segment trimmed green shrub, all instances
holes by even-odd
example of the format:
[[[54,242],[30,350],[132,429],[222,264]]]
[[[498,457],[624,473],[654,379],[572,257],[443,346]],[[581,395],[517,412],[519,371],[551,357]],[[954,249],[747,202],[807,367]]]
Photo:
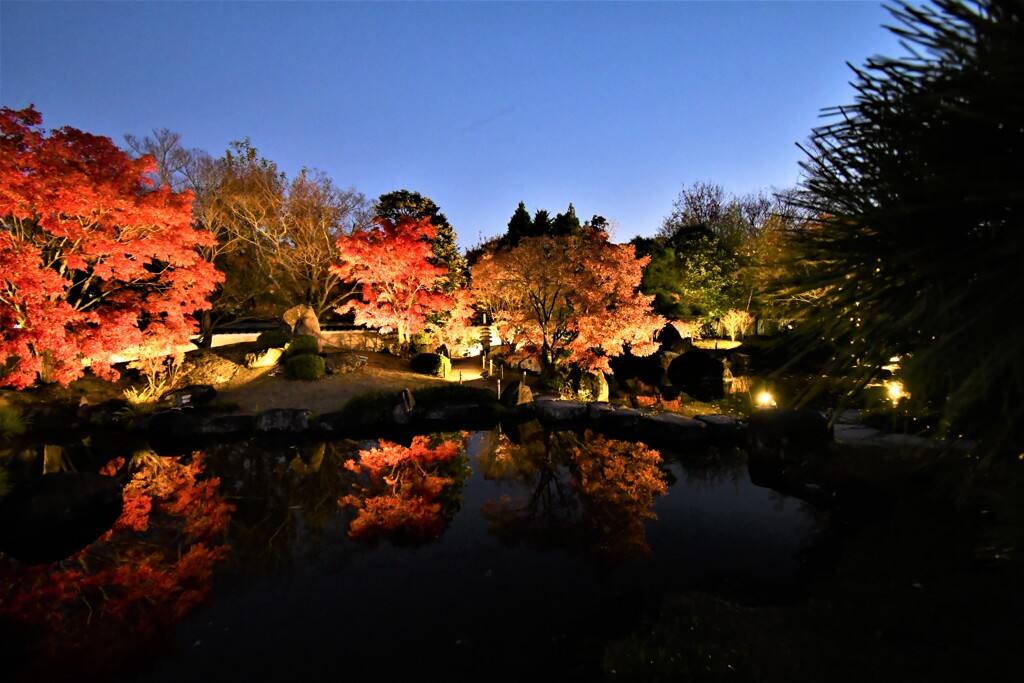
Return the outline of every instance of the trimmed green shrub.
[[[264,350],[270,348],[277,348],[284,347],[290,341],[291,337],[285,330],[276,329],[267,330],[259,334],[255,343],[258,350]]]
[[[411,368],[416,372],[443,378],[447,377],[451,370],[451,362],[447,357],[434,353],[421,353],[414,356],[410,362]]]
[[[311,335],[302,335],[292,338],[285,346],[281,357],[283,361],[293,357],[304,355],[316,355],[320,353],[320,346],[316,337]]]
[[[324,358],[318,355],[306,353],[307,354],[295,355],[287,359],[284,363],[284,371],[287,378],[295,380],[314,380],[322,378],[325,374],[326,370],[326,366]]]

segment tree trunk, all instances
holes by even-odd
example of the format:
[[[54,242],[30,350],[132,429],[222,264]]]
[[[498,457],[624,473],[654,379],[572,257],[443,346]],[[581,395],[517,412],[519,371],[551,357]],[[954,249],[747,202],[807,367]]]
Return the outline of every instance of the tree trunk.
[[[200,320],[200,340],[198,346],[204,349],[208,349],[212,347],[213,337],[213,317],[211,311],[207,309],[203,311]]]

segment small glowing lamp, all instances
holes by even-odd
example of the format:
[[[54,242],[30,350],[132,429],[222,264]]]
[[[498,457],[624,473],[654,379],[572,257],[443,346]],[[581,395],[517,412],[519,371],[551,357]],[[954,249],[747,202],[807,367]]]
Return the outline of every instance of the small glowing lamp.
[[[763,409],[776,407],[776,401],[770,392],[766,390],[763,390],[757,394],[756,401],[757,407]]]
[[[901,382],[893,380],[885,383],[886,388],[889,399],[894,403],[896,403],[902,398],[908,396]]]

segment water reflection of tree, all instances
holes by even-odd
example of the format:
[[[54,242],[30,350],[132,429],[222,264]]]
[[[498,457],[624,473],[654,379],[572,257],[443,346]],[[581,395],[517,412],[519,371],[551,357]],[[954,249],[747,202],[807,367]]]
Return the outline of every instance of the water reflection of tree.
[[[325,554],[339,547],[336,541],[339,511],[335,501],[349,489],[351,474],[344,470],[343,464],[358,449],[358,442],[349,440],[328,442],[286,443],[263,440],[214,445],[207,450],[212,467],[221,478],[226,495],[236,507],[229,532],[235,551],[235,570],[239,575],[257,577],[288,566],[300,559],[323,558]]]
[[[220,496],[218,479],[203,477],[204,463],[200,454],[178,460],[159,458],[149,453],[133,457],[129,463],[119,457],[103,468],[102,474],[125,477],[123,512],[110,531],[93,544],[65,560],[44,566],[27,566],[7,558],[0,561],[0,620],[15,624],[30,650],[25,653],[29,676],[49,680],[72,675],[82,678],[130,673],[149,658],[151,650],[167,647],[166,629],[210,596],[213,567],[229,553],[221,539],[233,508]]]
[[[466,433],[414,437],[409,447],[381,439],[376,447],[359,451],[359,461],[349,460],[344,466],[356,476],[351,493],[339,499],[339,506],[355,508],[356,513],[349,528],[349,536],[372,544],[383,538],[400,545],[416,545],[432,541],[439,537],[461,506],[463,487],[471,472],[465,452]]]
[[[546,432],[536,425],[522,425],[518,445],[502,434],[493,449],[480,456],[481,469],[487,477],[526,484],[530,493],[517,500],[507,495],[484,504],[482,511],[489,521],[491,532],[507,543],[523,541],[539,547],[565,547],[613,560],[651,552],[644,534],[644,520],[656,518],[652,509],[655,496],[666,493],[665,474],[661,469],[662,460],[659,452],[642,444],[611,439],[589,431],[581,435],[573,432]]]

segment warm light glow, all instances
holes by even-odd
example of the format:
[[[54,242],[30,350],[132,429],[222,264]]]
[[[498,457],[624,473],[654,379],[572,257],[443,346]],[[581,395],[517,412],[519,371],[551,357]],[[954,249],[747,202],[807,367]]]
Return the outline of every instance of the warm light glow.
[[[901,382],[893,380],[885,383],[886,389],[890,400],[895,404],[902,398],[909,396],[905,390]]]
[[[756,400],[757,406],[760,408],[767,408],[776,407],[776,402],[770,391],[764,390],[757,395]]]

